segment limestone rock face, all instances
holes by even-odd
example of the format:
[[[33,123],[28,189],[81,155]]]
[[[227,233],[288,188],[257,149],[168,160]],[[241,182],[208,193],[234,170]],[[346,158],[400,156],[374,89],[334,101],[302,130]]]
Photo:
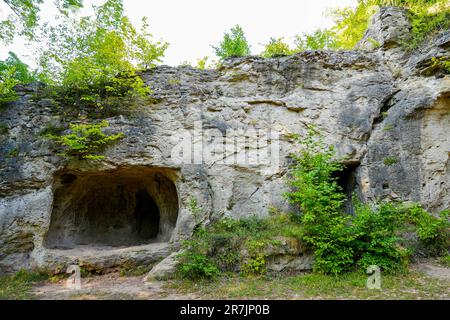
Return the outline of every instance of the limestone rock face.
[[[381,47],[355,51],[309,51],[285,57],[267,59],[253,56],[226,60],[219,70],[198,70],[193,68],[161,66],[143,73],[142,78],[152,89],[155,102],[138,106],[126,114],[109,118],[109,133],[123,132],[126,138],[105,150],[105,159],[99,162],[67,161],[56,154],[51,142],[42,137],[43,130],[64,125],[64,113],[53,100],[35,98],[39,85],[18,87],[19,99],[0,112],[0,272],[10,272],[23,268],[43,267],[58,270],[79,261],[94,268],[112,268],[120,264],[155,262],[178,249],[179,240],[188,237],[199,220],[206,222],[225,216],[237,218],[248,215],[266,216],[273,206],[282,210],[292,210],[282,195],[287,189],[285,181],[292,154],[298,147],[293,143],[292,134],[304,134],[307,125],[313,124],[324,134],[326,142],[335,145],[339,156],[344,156],[347,167],[342,180],[343,186],[350,194],[354,190],[363,200],[392,199],[421,202],[434,212],[450,207],[449,181],[450,121],[450,78],[432,65],[430,52],[440,57],[449,57],[450,31],[442,32],[414,53],[404,53],[398,44],[408,36],[409,27],[402,11],[388,7],[376,15],[367,36],[381,43]],[[276,270],[291,264],[303,269],[311,263],[290,259],[273,264]],[[152,212],[152,219],[144,215],[146,211]]]

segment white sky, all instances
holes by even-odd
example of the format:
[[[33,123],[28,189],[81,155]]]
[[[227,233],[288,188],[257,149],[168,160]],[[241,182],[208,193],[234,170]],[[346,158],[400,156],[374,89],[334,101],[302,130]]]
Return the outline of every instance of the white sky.
[[[150,31],[156,39],[161,39],[170,43],[163,62],[169,65],[178,65],[183,61],[189,61],[195,63],[197,59],[207,55],[213,58],[214,54],[211,45],[217,45],[221,40],[225,31],[238,24],[244,29],[253,54],[259,54],[263,49],[263,43],[267,43],[270,37],[284,37],[288,43],[292,43],[295,35],[305,32],[311,32],[318,28],[328,28],[332,23],[330,19],[324,15],[327,9],[355,5],[356,0],[227,0],[223,1],[209,0],[123,0],[126,13],[134,24],[138,26],[142,16],[147,16],[150,24]],[[0,59],[4,59],[9,51],[14,51],[26,62],[33,66],[32,48],[28,47],[19,39],[12,46],[0,48]],[[52,0],[46,0],[41,11],[41,18],[45,21],[51,20],[55,12],[52,6]],[[91,4],[103,4],[103,0],[85,0],[85,8],[81,13],[88,13]],[[0,0],[0,20],[2,15],[3,1]]]

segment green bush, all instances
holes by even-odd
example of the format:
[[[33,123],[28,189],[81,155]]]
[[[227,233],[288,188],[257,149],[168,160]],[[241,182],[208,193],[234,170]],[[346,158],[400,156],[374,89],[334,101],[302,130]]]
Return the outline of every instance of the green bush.
[[[250,47],[246,39],[243,29],[238,25],[234,26],[236,27],[231,28],[230,33],[226,32],[222,41],[217,47],[213,46],[214,51],[221,61],[229,57],[238,57],[245,56],[250,54]]]
[[[30,72],[27,65],[22,62],[13,52],[9,52],[6,60],[0,62],[0,105],[4,103],[10,102],[17,99],[17,95],[14,90],[14,86],[18,84],[26,84],[30,83],[36,79]]]
[[[43,272],[33,272],[25,270],[21,270],[13,275],[0,275],[0,300],[19,299],[32,299],[33,297],[31,290],[33,286],[42,282],[48,279],[48,274]]]
[[[289,55],[293,53],[293,50],[290,49],[288,44],[284,42],[282,37],[280,38],[270,38],[269,43],[265,45],[264,51],[261,54],[262,57],[268,58]]]
[[[269,218],[259,218],[255,216],[251,216],[237,220],[226,217],[205,226],[199,225],[195,228],[192,239],[183,242],[183,252],[179,257],[178,274],[184,278],[213,278],[220,272],[240,272],[244,276],[262,275],[267,271],[266,266],[267,262],[264,250],[270,245],[278,245],[279,241],[273,238],[280,236],[300,239],[301,229],[295,221],[295,217],[274,210]],[[246,256],[242,256],[242,252],[247,252]],[[195,209],[195,215],[200,214]]]
[[[330,15],[335,24],[329,29],[323,30],[319,30],[312,34],[305,34],[297,37],[297,50],[301,51],[305,50],[330,49],[344,49],[351,50],[362,38],[368,26],[371,17],[381,6],[396,6],[406,8],[410,10],[410,19],[412,27],[411,36],[411,40],[404,44],[405,48],[410,49],[417,48],[424,40],[429,35],[440,30],[444,30],[450,26],[450,7],[447,0],[358,0],[355,7],[348,7],[332,10]],[[379,47],[378,43],[372,43],[373,47]]]
[[[398,163],[399,159],[397,157],[391,156],[389,156],[383,159],[383,164],[387,166],[391,166],[392,165]]]
[[[123,137],[123,133],[107,135],[101,130],[109,126],[108,122],[105,120],[97,124],[70,124],[70,133],[57,136],[50,133],[45,136],[55,141],[62,151],[59,155],[71,158],[72,157],[80,159],[99,160],[104,158],[104,156],[97,154],[102,151],[105,146]]]
[[[294,52],[301,52],[307,50],[315,50],[336,49],[337,45],[334,33],[330,30],[317,30],[311,34],[304,33],[303,35],[297,35],[295,41],[296,47]]]

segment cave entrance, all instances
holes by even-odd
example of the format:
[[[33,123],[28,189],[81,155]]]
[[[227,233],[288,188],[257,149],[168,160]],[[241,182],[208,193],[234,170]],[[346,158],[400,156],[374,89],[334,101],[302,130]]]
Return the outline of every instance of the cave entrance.
[[[353,194],[356,189],[356,171],[360,163],[349,163],[345,164],[343,170],[336,172],[337,183],[342,189],[346,197],[343,207],[344,212],[348,214],[354,214]]]
[[[170,239],[177,220],[178,212],[178,195],[173,181],[174,173],[167,169],[160,169],[134,167],[105,172],[89,172],[63,171],[55,175],[53,208],[51,216],[50,226],[45,239],[44,245],[48,248],[71,249],[77,246],[84,245],[107,247],[120,247],[141,245],[156,242],[164,242]]]

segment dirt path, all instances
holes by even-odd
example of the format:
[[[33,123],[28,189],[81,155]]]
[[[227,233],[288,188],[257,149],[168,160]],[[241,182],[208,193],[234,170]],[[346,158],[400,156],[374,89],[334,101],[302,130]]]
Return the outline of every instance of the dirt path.
[[[164,282],[159,282],[143,283],[143,277],[122,277],[117,274],[108,274],[106,275],[84,278],[82,278],[82,285],[81,290],[75,290],[67,289],[65,285],[65,280],[54,283],[48,283],[35,287],[32,292],[37,299],[59,300],[74,299],[92,300],[111,299],[115,300],[130,299],[167,299],[171,300],[186,299],[194,299],[199,298],[194,295],[179,294],[174,290],[164,288]]]
[[[414,266],[414,269],[419,271],[431,277],[441,280],[450,280],[450,268],[446,267],[440,266],[432,262],[429,262],[425,263],[421,263]]]

